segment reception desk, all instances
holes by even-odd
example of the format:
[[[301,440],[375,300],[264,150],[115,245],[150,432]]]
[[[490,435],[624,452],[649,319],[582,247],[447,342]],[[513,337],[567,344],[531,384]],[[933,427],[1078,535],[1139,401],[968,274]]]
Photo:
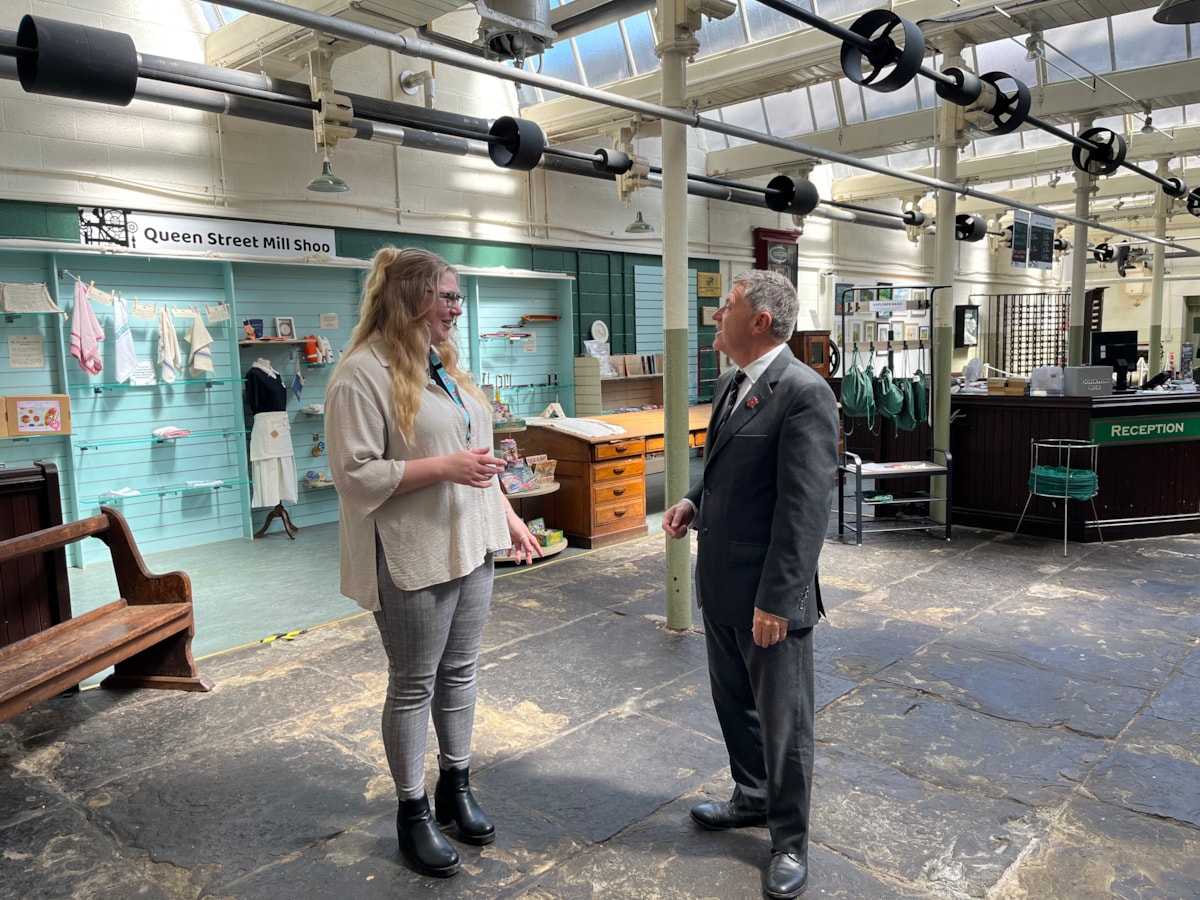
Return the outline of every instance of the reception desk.
[[[531,425],[518,442],[524,455],[543,453],[557,461],[555,476],[562,488],[546,499],[546,522],[563,531],[573,545],[587,548],[598,547],[647,533],[645,476],[648,461],[662,456],[665,448],[663,409],[587,417],[620,426],[624,433],[599,437],[582,436],[552,425]],[[689,407],[689,447],[703,447],[711,406]]]
[[[951,400],[950,448],[955,462],[954,523],[1012,532],[1029,497],[1030,441],[1060,438],[1098,442],[1096,515],[1089,503],[1068,500],[1068,533],[1072,541],[1089,541],[1104,540],[1200,532],[1200,393],[1149,392],[1105,397],[1031,397],[957,393]],[[1062,537],[1063,523],[1061,500],[1034,496],[1020,532]]]

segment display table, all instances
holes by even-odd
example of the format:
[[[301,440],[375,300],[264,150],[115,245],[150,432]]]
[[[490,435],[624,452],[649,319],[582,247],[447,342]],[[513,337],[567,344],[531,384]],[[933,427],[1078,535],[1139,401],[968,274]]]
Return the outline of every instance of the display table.
[[[577,547],[592,548],[646,534],[645,477],[647,457],[664,453],[664,409],[586,417],[620,426],[623,434],[589,437],[573,433],[552,424],[530,425],[521,442],[525,455],[544,453],[557,461],[555,476],[562,489],[550,499],[553,509],[546,515]],[[688,408],[689,447],[696,448],[704,445],[711,406],[704,405]]]
[[[874,463],[865,463],[854,452],[844,452],[838,470],[838,532],[841,536],[848,526],[855,535],[855,543],[861,545],[864,532],[877,532],[944,529],[945,539],[950,541],[952,514],[952,456],[946,450],[932,449],[927,460]],[[926,490],[891,493],[872,491],[869,495],[864,486],[864,480],[870,480],[876,485],[899,479],[918,479],[927,484],[929,478],[945,475],[945,497],[939,497]],[[925,514],[915,518],[886,518],[864,519],[863,506],[918,505]],[[847,475],[854,478],[854,517],[848,524],[845,512],[846,487]],[[929,515],[933,504],[940,504],[945,522],[937,522]]]

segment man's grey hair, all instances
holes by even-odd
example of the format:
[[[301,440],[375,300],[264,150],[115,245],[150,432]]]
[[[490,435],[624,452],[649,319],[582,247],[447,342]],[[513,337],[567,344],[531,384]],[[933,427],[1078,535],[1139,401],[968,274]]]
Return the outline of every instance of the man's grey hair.
[[[771,334],[782,342],[786,342],[794,333],[799,311],[799,302],[795,288],[787,278],[771,270],[752,270],[736,274],[733,279],[733,285],[744,284],[743,295],[752,312],[768,312],[771,316]]]

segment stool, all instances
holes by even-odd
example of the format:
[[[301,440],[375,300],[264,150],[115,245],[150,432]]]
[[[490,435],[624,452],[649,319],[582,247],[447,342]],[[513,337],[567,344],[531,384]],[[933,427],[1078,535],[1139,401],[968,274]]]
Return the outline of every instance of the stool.
[[[1013,535],[1018,532],[1030,502],[1035,495],[1063,500],[1063,556],[1067,556],[1067,499],[1091,501],[1098,534],[1102,544],[1104,543],[1094,499],[1099,490],[1096,469],[1098,445],[1088,441],[1073,439],[1031,440],[1031,468],[1028,483],[1029,495]]]

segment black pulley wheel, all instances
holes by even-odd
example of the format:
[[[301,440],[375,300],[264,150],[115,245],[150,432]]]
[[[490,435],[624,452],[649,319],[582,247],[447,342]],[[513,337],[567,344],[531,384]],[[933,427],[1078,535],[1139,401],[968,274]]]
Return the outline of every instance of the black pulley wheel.
[[[840,368],[841,358],[841,352],[836,343],[831,340],[829,343],[829,370],[828,377],[832,378],[837,374]]]
[[[977,101],[982,91],[982,83],[978,75],[961,68],[952,66],[943,70],[942,74],[954,79],[955,85],[947,85],[939,81],[935,87],[936,93],[943,99],[961,106],[967,106]]]
[[[1028,86],[1018,79],[1003,72],[996,71],[982,74],[979,80],[992,86],[996,92],[996,101],[987,111],[992,118],[993,125],[979,129],[989,135],[1001,135],[1010,133],[1025,123],[1031,108],[1032,98]],[[1008,81],[1012,86],[1011,92],[1005,91],[1000,83]]]
[[[848,42],[843,42],[841,53],[842,69],[847,78],[853,82],[881,92],[892,92],[908,84],[919,73],[926,47],[924,34],[917,25],[884,8],[866,12],[854,22],[849,30],[871,42],[865,52]]]
[[[497,119],[488,132],[495,140],[488,145],[489,155],[494,164],[502,168],[528,172],[539,164],[546,146],[546,140],[544,134],[538,125],[532,121],[505,116]]]
[[[1188,195],[1186,203],[1187,210],[1192,216],[1200,217],[1200,192],[1193,191]]]
[[[1121,166],[1125,159],[1127,151],[1127,143],[1122,135],[1110,129],[1102,127],[1095,127],[1082,132],[1078,137],[1095,145],[1095,151],[1076,146],[1072,151],[1072,160],[1077,169],[1084,171],[1094,176],[1102,176],[1111,174]]]
[[[768,208],[776,212],[787,212],[797,215],[806,215],[816,208],[819,201],[818,189],[808,179],[794,179],[789,176],[778,175],[769,182],[765,197],[765,202]]]
[[[622,174],[628,172],[632,167],[632,162],[629,156],[623,152],[610,149],[602,148],[596,150],[593,162],[593,168],[599,171],[614,174]]]
[[[138,77],[138,54],[132,38],[126,34],[25,14],[18,27],[17,46],[35,51],[35,56],[18,58],[16,62],[19,81],[25,92],[124,106],[134,99]]]
[[[1188,195],[1189,189],[1186,183],[1181,179],[1177,177],[1172,177],[1165,179],[1169,184],[1162,187],[1166,195],[1173,198],[1181,198]]]
[[[986,220],[982,216],[971,214],[958,214],[955,220],[955,239],[959,241],[972,242],[978,242],[986,236],[987,230]]]

